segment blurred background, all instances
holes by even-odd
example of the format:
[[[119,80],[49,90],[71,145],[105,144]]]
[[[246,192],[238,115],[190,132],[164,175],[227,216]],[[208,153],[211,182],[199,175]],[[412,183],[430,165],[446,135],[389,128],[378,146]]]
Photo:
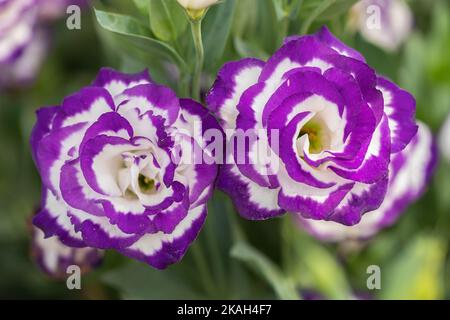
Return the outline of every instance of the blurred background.
[[[43,106],[58,105],[64,97],[89,84],[95,77],[100,67],[109,66],[132,73],[148,67],[154,79],[171,87],[186,96],[176,65],[160,58],[160,48],[153,42],[140,39],[117,31],[110,17],[96,15],[91,5],[82,9],[80,30],[67,30],[65,9],[58,18],[42,23],[49,36],[46,54],[34,80],[21,84],[7,78],[0,93],[0,298],[116,299],[121,298],[153,299],[168,298],[275,298],[278,287],[288,279],[304,297],[379,299],[450,299],[450,163],[442,156],[435,176],[425,195],[405,212],[396,224],[368,241],[324,244],[295,228],[288,217],[264,222],[246,222],[235,213],[229,200],[218,191],[210,208],[207,226],[193,246],[203,246],[208,273],[200,273],[189,250],[184,260],[164,271],[158,271],[113,252],[106,252],[100,266],[82,277],[82,290],[67,290],[65,279],[58,280],[42,271],[36,261],[36,250],[32,244],[31,216],[40,206],[40,180],[30,155],[29,138],[35,119],[35,110]],[[450,4],[444,0],[413,0],[405,2],[407,11],[395,11],[392,20],[401,28],[381,31],[382,35],[372,35],[359,24],[362,9],[352,6],[358,1],[338,0],[328,7],[321,5],[327,1],[226,0],[208,11],[204,25],[206,56],[204,87],[205,91],[211,86],[215,73],[225,61],[250,56],[266,59],[279,47],[285,35],[313,32],[325,24],[342,40],[363,53],[370,65],[412,93],[417,98],[417,117],[429,125],[438,136],[450,110]],[[156,37],[148,27],[148,12],[142,9],[145,1],[104,0],[91,3],[97,9],[131,16],[148,29],[149,37]],[[368,265],[379,265],[382,271],[382,289],[369,291],[366,286]],[[182,58],[189,62],[193,55],[190,35],[187,29],[172,44],[184,48]],[[286,14],[280,5],[303,3]],[[232,247],[235,239],[245,239],[249,246]],[[6,73],[5,66],[0,66],[0,73]],[[211,244],[211,232],[217,240]]]

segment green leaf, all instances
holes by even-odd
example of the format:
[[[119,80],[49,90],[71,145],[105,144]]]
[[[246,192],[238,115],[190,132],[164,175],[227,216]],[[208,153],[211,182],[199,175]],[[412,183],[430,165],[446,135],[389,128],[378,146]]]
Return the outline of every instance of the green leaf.
[[[149,11],[150,26],[152,31],[158,39],[168,42],[175,41],[186,29],[188,22],[187,18],[183,10],[176,0],[148,0],[149,2],[148,13]]]
[[[149,0],[133,0],[133,1],[135,5],[141,14],[148,15],[149,9]]]
[[[237,35],[234,39],[234,46],[237,52],[242,58],[251,57],[257,58],[262,60],[266,60],[268,59],[270,55],[262,49],[257,47],[255,44],[243,40],[239,37]]]
[[[279,36],[278,32],[274,32],[279,23],[272,3],[271,1],[249,0],[237,1],[236,6],[235,15],[233,23],[233,40],[236,37],[248,43],[255,43],[256,46],[267,52],[273,52],[279,47]]]
[[[319,242],[307,235],[300,232],[290,217],[284,217],[285,226],[282,230],[283,242],[284,256],[286,268],[289,275],[294,280],[296,284],[303,287],[316,289],[331,299],[348,299],[351,295],[351,289],[348,283],[344,268],[338,261],[336,256],[328,250]]]
[[[105,274],[102,278],[105,283],[112,286],[118,290],[122,298],[127,299],[200,299],[204,298],[191,284],[187,282],[187,277],[183,276],[183,272],[176,272],[181,268],[179,265],[162,271],[153,269],[153,268],[143,263],[133,261],[126,266]]]
[[[261,275],[272,287],[280,299],[293,300],[300,299],[292,283],[286,278],[284,276],[281,271],[276,265],[260,252],[245,242],[238,242],[233,247],[231,251],[231,256],[246,263],[248,267]]]
[[[411,241],[407,247],[387,266],[381,268],[381,278],[382,288],[380,294],[381,299],[409,299],[413,300],[432,299],[442,299],[444,296],[444,290],[443,286],[444,280],[443,276],[444,272],[446,248],[445,242],[441,239],[430,235],[419,235]]]
[[[203,38],[205,50],[205,65],[208,70],[221,63],[221,59],[229,36],[234,14],[236,4],[236,0],[228,0],[211,8],[208,12],[203,22]]]
[[[272,0],[273,5],[277,18],[278,21],[280,21],[287,17],[287,13],[284,7],[284,1],[282,0]]]
[[[169,45],[161,41],[152,38],[151,31],[143,24],[138,20],[132,17],[114,13],[111,13],[99,10],[95,10],[95,14],[98,22],[101,27],[109,31],[124,37],[132,45],[150,58],[154,55],[160,58],[168,58],[177,64],[180,68],[185,69],[187,68],[186,63],[176,51],[176,50]]]
[[[345,13],[347,13],[351,6],[357,2],[357,0],[305,0],[301,8],[300,13],[300,17],[303,22],[301,33],[304,34],[308,32],[312,24],[317,21],[324,21],[331,20]]]

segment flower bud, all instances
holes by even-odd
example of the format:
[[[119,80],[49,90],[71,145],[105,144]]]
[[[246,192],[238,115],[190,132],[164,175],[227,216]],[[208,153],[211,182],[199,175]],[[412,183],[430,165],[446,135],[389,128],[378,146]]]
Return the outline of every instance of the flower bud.
[[[182,6],[186,9],[191,10],[203,10],[218,2],[220,0],[177,0],[180,4]]]

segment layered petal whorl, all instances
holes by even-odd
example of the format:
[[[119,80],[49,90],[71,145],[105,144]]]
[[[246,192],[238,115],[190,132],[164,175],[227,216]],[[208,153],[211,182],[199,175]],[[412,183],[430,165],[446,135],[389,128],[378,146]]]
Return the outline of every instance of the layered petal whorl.
[[[350,226],[358,223],[364,213],[377,209],[385,197],[389,179],[389,166],[392,156],[406,148],[418,130],[415,121],[415,100],[411,95],[377,73],[367,65],[362,55],[337,39],[324,27],[315,35],[288,37],[281,48],[266,62],[254,59],[246,59],[225,64],[207,97],[207,106],[215,113],[225,130],[228,142],[226,163],[219,174],[218,187],[230,195],[240,214],[247,219],[265,219],[290,212],[308,219],[333,221]],[[239,145],[238,138],[242,133],[246,134],[244,142]]]
[[[431,178],[437,162],[437,147],[430,129],[424,124],[420,122],[418,133],[410,144],[401,152],[394,155],[390,167],[390,176],[387,194],[381,206],[376,210],[365,214],[358,225],[352,226],[346,226],[330,221],[315,221],[299,217],[298,220],[299,225],[311,234],[322,240],[327,241],[362,240],[369,238],[374,235],[380,230],[393,224],[406,209],[411,204],[417,200],[424,192]]]
[[[66,98],[60,106],[40,109],[37,113],[37,121],[31,136],[33,156],[42,178],[43,191],[42,209],[34,219],[34,223],[44,231],[47,237],[56,235],[66,245],[78,247],[85,246],[102,249],[114,249],[124,254],[146,262],[157,268],[162,268],[181,259],[191,242],[195,239],[206,217],[206,203],[211,195],[217,172],[216,162],[209,164],[177,160],[174,156],[186,153],[197,143],[197,148],[203,157],[209,156],[202,139],[195,140],[188,136],[193,127],[205,131],[211,128],[220,130],[216,120],[199,104],[191,100],[179,99],[171,89],[153,83],[146,72],[129,75],[105,68],[101,70],[93,84]],[[183,134],[184,140],[178,144],[176,137]]]

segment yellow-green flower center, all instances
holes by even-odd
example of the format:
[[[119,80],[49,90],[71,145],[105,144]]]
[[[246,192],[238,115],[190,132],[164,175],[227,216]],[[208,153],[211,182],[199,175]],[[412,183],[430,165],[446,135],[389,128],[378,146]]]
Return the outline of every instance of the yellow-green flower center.
[[[305,124],[300,131],[298,138],[299,138],[305,135],[308,135],[310,145],[309,146],[309,152],[312,154],[317,154],[324,150],[324,133],[321,124],[313,119]]]
[[[154,180],[147,177],[142,174],[140,174],[138,179],[139,185],[140,188],[143,193],[147,193],[153,191],[153,190],[155,186],[155,182]]]

